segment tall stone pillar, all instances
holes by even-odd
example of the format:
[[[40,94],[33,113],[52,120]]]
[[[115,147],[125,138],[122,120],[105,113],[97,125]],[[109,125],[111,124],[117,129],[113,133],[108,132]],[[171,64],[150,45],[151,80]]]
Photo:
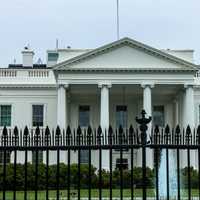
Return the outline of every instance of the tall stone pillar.
[[[67,102],[66,90],[68,87],[68,85],[59,85],[57,91],[57,125],[59,125],[61,129],[66,129],[67,119],[67,104],[66,100]]]
[[[174,125],[173,123],[174,127],[174,128],[178,125],[180,120],[179,119],[179,104],[178,99],[177,97],[174,101]]]
[[[109,89],[111,88],[111,84],[99,84],[99,88],[101,89],[101,93],[100,110],[100,123],[104,136],[105,134],[105,130],[108,134],[108,129],[110,124],[109,119]],[[102,153],[103,158],[102,167],[104,169],[109,170],[109,151],[107,150],[103,150]]]
[[[195,124],[195,120],[194,103],[194,94],[193,85],[185,85],[185,113],[184,111],[185,117],[184,116],[185,121],[184,124],[185,126],[190,125],[191,128],[194,128]]]
[[[183,126],[185,129],[185,131],[188,125],[189,125],[191,129],[192,134],[193,134],[193,130],[195,126],[195,118],[194,101],[194,92],[193,85],[184,85],[184,87],[185,89],[183,103],[184,101],[183,108]],[[190,160],[191,166],[196,167],[197,162],[195,154],[198,153],[194,150],[191,150],[190,153]],[[187,167],[187,160],[186,151],[187,150],[183,151],[181,157],[181,161],[182,167]]]
[[[152,116],[152,88],[155,86],[151,84],[142,84],[143,92],[143,108],[146,112],[148,117],[149,116]],[[153,151],[151,149],[147,149],[146,154],[147,154],[146,157],[148,158],[147,161],[147,166],[151,168],[153,168],[153,159],[154,161]],[[152,127],[152,123],[151,122],[148,126],[147,136],[148,140],[151,132]]]

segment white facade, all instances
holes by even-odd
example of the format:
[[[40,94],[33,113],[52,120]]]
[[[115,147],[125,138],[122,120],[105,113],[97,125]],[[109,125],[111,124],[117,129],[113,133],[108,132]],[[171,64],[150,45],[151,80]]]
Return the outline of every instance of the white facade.
[[[101,125],[103,129],[107,129],[109,125],[117,127],[116,112],[116,106],[126,106],[126,124],[128,128],[131,124],[136,127],[135,117],[139,115],[142,108],[144,108],[149,116],[153,115],[155,108],[163,108],[163,113],[164,123],[174,127],[178,124],[185,128],[189,123],[193,127],[199,125],[200,85],[199,78],[196,76],[198,68],[192,61],[193,51],[187,50],[178,51],[162,50],[158,50],[128,38],[125,38],[115,42],[93,50],[83,50],[67,49],[47,51],[54,57],[47,61],[49,67],[45,69],[38,69],[23,67],[19,69],[15,68],[0,69],[0,105],[11,105],[11,128],[16,125],[21,128],[26,126],[32,127],[33,121],[32,105],[44,105],[44,121],[43,126],[47,125],[51,128],[55,128],[57,124],[62,128],[66,128],[68,124],[73,128],[77,128],[80,122],[80,106],[89,106],[89,124],[93,127],[97,127]],[[137,166],[141,165],[141,157],[140,152],[135,152],[134,163]],[[108,151],[103,152],[104,161],[103,167],[108,169]],[[148,166],[153,167],[153,153],[148,151]],[[97,154],[93,151],[92,160],[94,165],[98,167],[98,161]],[[119,156],[116,151],[113,161],[114,167]],[[76,152],[72,154],[72,162],[76,162],[77,158]],[[193,159],[192,163],[195,167],[196,157],[195,152],[192,153]],[[61,161],[66,163],[67,159],[65,154],[62,154]],[[129,152],[124,152],[124,158],[130,159]],[[51,163],[57,160],[52,153]],[[183,152],[182,159],[183,165],[185,160]],[[18,162],[23,162],[22,155]],[[28,160],[31,160],[31,152]]]

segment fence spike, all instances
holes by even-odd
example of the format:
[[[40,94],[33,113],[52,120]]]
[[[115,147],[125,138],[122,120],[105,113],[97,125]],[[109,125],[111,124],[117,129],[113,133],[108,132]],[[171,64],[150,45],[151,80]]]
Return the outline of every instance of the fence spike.
[[[97,130],[97,144],[100,145],[101,145],[103,136],[102,133],[102,129],[100,125]]]
[[[45,136],[51,135],[50,134],[50,130],[48,126],[47,126],[45,130]]]
[[[67,136],[71,135],[71,129],[69,125],[68,124],[67,131],[66,132]]]
[[[190,135],[191,133],[191,129],[189,125],[188,125],[186,129],[186,135]]]
[[[197,143],[199,146],[200,142],[200,125],[198,125],[196,137],[197,137]]]
[[[159,133],[160,133],[159,127],[157,124],[154,129],[154,133],[153,136],[154,134],[153,140],[154,138],[154,143],[156,144],[160,143],[160,137]]]
[[[186,144],[190,145],[188,144],[190,144],[192,134],[191,133],[191,129],[189,125],[188,125],[186,129],[186,136],[185,134],[186,140]]]
[[[61,135],[61,130],[59,126],[57,126],[56,131],[56,135]]]
[[[168,123],[165,128],[165,133],[168,134],[170,133],[170,129]]]
[[[129,131],[129,135],[132,135],[133,137],[134,130],[132,125],[130,125]]]
[[[8,136],[8,131],[6,126],[4,126],[2,134],[4,136]]]
[[[15,137],[19,135],[17,126],[15,126],[14,129],[13,134]]]
[[[159,127],[160,126],[156,125],[154,131],[155,135],[159,134],[160,130],[159,131]]]
[[[200,125],[198,125],[197,132],[198,135],[200,135]]]
[[[119,127],[119,135],[122,135],[123,133],[123,129],[121,124]]]
[[[35,131],[35,135],[39,136],[40,134],[40,130],[39,126],[37,126]]]
[[[134,129],[132,125],[131,124],[128,131],[129,135],[128,133],[129,144],[133,144],[134,140],[133,141],[134,135]]]
[[[78,126],[77,131],[77,135],[82,135],[82,131],[80,126]]]
[[[180,134],[181,130],[180,132],[180,127],[181,126],[177,125],[175,131],[176,134]]]
[[[110,124],[108,131],[108,136],[107,134],[108,140],[108,144],[112,144],[113,130],[112,126]]]
[[[103,135],[102,134],[102,129],[100,125],[97,130],[98,137],[99,136]]]
[[[181,132],[180,127],[178,124],[175,129],[175,144],[177,144],[181,143],[181,133],[180,135]]]
[[[25,126],[24,132],[24,136],[28,136],[29,135],[29,131],[27,126]]]
[[[82,136],[82,131],[80,125],[79,125],[77,129],[77,145],[81,145],[82,144],[83,134]]]
[[[108,136],[112,136],[113,132],[112,126],[109,126],[108,132]]]
[[[92,134],[92,129],[90,125],[89,124],[87,131],[87,136],[91,136]]]

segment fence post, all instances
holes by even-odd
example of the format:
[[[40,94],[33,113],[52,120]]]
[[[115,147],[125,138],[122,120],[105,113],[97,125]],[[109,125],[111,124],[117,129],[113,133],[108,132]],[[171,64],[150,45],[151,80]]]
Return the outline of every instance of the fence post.
[[[142,117],[140,118],[136,117],[136,121],[139,125],[140,124],[141,137],[142,151],[142,167],[143,179],[142,181],[143,185],[142,183],[143,195],[143,200],[146,200],[146,153],[147,137],[147,131],[148,127],[147,125],[152,119],[151,117],[147,118],[145,118],[145,114],[146,114],[145,110],[142,110],[141,115]]]

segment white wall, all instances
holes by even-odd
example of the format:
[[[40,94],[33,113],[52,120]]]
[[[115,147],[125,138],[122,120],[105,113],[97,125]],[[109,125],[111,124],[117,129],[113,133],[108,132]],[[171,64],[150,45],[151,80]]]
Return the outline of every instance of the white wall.
[[[47,126],[54,127],[56,126],[56,111],[57,113],[56,107],[57,103],[56,90],[54,89],[41,89],[37,88],[35,89],[31,88],[21,89],[14,88],[16,89],[0,89],[0,104],[8,104],[12,105],[12,126],[13,128],[16,124],[19,128],[24,128],[26,125],[31,128],[32,124],[32,105],[35,104],[44,104],[44,126],[49,125]]]
[[[12,128],[17,125],[19,129],[25,129],[23,128],[27,125],[30,129],[32,126],[32,105],[35,104],[43,104],[45,109],[44,114],[44,126],[48,125],[51,129],[56,127],[56,111],[57,113],[56,106],[57,102],[56,91],[55,89],[41,89],[37,88],[35,89],[31,88],[23,89],[18,89],[14,88],[16,89],[0,89],[0,105],[3,104],[8,104],[12,106],[12,111],[11,118],[12,122],[11,126]],[[18,152],[17,162],[24,163],[25,156],[25,152]],[[28,162],[32,162],[32,152],[28,151]],[[52,163],[55,158],[55,154],[50,154],[50,163]],[[11,162],[13,162],[14,158],[14,153],[12,153],[11,156]]]

